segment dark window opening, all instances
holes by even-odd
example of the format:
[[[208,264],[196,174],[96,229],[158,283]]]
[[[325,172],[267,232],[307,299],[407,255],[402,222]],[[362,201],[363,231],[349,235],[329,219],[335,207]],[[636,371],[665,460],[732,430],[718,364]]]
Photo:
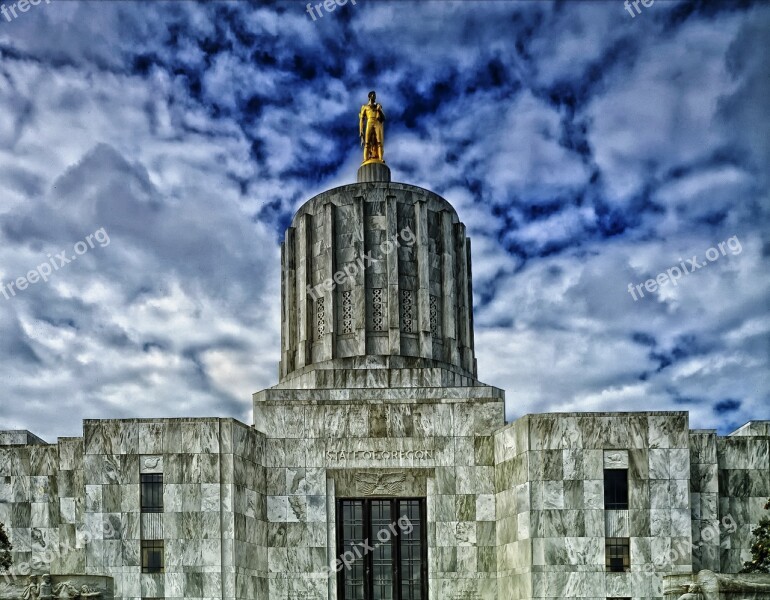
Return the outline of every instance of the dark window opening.
[[[624,572],[630,570],[630,538],[606,538],[605,548],[606,558],[606,567],[609,572]]]
[[[141,564],[143,573],[162,573],[164,570],[164,540],[141,540]]]
[[[428,600],[426,508],[425,499],[346,499],[337,501],[337,534],[338,564],[338,600]]]
[[[148,513],[158,513],[163,512],[163,474],[141,474],[141,512]]]
[[[604,469],[604,502],[606,510],[628,510],[628,469]]]

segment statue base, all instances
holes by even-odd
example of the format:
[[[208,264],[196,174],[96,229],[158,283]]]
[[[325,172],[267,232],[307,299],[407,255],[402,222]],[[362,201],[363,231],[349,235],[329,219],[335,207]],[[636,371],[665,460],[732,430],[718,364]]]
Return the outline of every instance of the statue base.
[[[358,168],[357,179],[357,183],[378,182],[391,182],[391,173],[389,168],[383,161],[377,160],[370,160],[365,162]]]

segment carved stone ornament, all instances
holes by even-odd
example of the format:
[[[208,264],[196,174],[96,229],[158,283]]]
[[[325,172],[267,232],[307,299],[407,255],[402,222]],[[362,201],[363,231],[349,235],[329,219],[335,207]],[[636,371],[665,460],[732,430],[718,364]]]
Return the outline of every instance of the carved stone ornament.
[[[704,600],[704,597],[698,584],[690,584],[686,593],[680,596],[678,600]]]
[[[160,461],[160,457],[145,457],[144,462],[145,469],[146,468],[151,469],[156,468]]]
[[[142,456],[140,460],[140,471],[143,473],[162,473],[163,469],[163,457],[159,455],[153,456]]]
[[[604,450],[603,456],[604,468],[617,469],[628,468],[629,457],[628,456],[628,452],[623,450]]]
[[[69,581],[65,581],[54,586],[53,590],[54,598],[65,599],[72,599],[95,598],[101,596],[101,592],[83,584],[79,589]]]
[[[14,588],[14,586],[6,587],[0,586],[0,600],[44,600],[67,599],[81,599],[98,598],[102,596],[102,591],[85,584],[81,584],[70,579],[53,585],[50,573],[37,576],[33,575],[28,576],[26,585]]]
[[[391,472],[375,473],[362,471],[356,473],[355,478],[357,488],[365,495],[394,495],[402,493],[404,491],[406,476],[404,472]]]

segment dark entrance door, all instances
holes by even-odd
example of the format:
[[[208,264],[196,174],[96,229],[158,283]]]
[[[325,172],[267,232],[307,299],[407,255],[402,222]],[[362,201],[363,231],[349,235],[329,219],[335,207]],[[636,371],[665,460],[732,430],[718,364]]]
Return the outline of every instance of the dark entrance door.
[[[419,499],[338,499],[337,504],[337,543],[338,557],[343,565],[338,574],[338,600],[428,600],[426,524],[425,498]]]

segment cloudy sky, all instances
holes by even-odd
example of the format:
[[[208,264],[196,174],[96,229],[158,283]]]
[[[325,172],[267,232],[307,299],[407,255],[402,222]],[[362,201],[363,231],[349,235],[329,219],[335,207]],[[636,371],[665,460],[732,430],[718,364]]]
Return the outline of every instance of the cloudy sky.
[[[770,419],[769,207],[770,193],[770,5],[757,2],[655,2],[632,17],[620,1],[425,2],[362,0],[310,17],[303,2],[43,2],[0,16],[0,283],[0,429],[30,429],[47,440],[81,434],[81,418],[224,415],[251,422],[250,393],[276,384],[279,353],[279,240],[298,205],[322,190],[353,182],[359,160],[357,110],[374,88],[388,115],[388,156],[395,180],[430,188],[453,203],[472,235],[477,355],[481,380],[506,390],[508,420],[533,411],[690,410],[691,426],[729,431],[750,419]],[[644,282],[683,264],[688,273],[650,293]],[[40,264],[53,265],[45,281],[16,282]]]

